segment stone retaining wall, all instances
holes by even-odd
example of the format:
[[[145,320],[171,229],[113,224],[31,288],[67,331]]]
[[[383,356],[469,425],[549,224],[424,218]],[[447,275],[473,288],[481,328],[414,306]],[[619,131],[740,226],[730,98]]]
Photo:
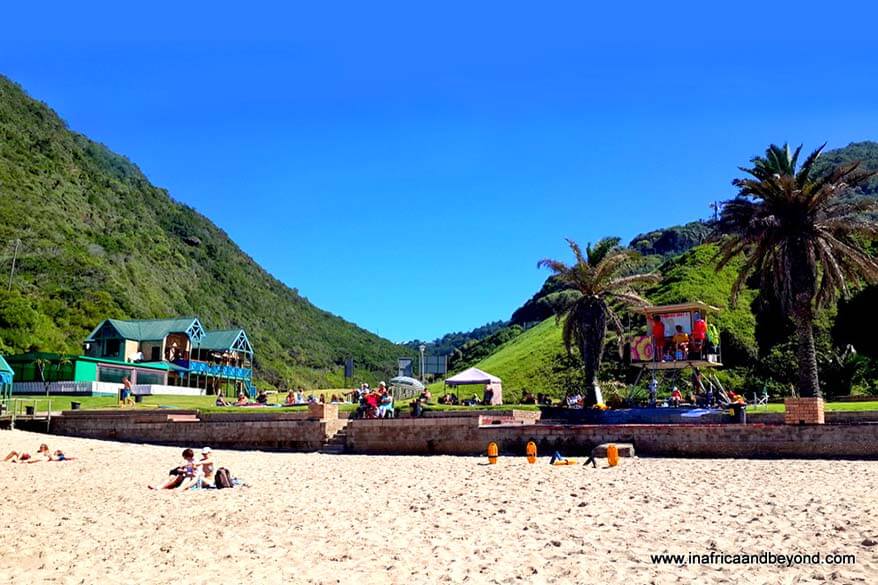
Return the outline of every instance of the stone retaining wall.
[[[197,411],[165,411],[145,413],[96,414],[85,411],[75,411],[80,414],[65,412],[62,416],[52,417],[50,433],[56,434],[119,441],[195,447],[208,445],[214,448],[268,450],[318,451],[326,440],[345,425],[347,421],[337,419],[332,421],[308,420],[301,416],[306,413],[276,414],[270,417],[263,417],[258,414],[239,415],[222,413],[203,415],[195,420],[174,422],[169,418],[193,416]]]
[[[346,428],[348,451],[356,453],[484,455],[488,442],[496,442],[502,453],[524,455],[526,442],[533,440],[543,455],[557,450],[566,455],[583,455],[600,443],[615,442],[633,443],[638,455],[701,457],[785,457],[798,458],[809,457],[878,458],[878,424],[812,425],[799,426],[754,424],[742,425],[721,424],[627,425],[475,425],[463,419],[443,419],[437,420],[410,419],[394,421],[352,421]]]
[[[512,424],[479,424],[495,417],[451,417],[356,420],[337,419],[309,420],[308,413],[222,413],[198,415],[196,410],[163,410],[159,411],[70,411],[51,419],[51,432],[58,434],[112,440],[198,447],[204,445],[220,448],[270,450],[316,451],[341,428],[345,428],[347,453],[482,455],[490,441],[497,442],[503,454],[523,455],[527,441],[535,441],[542,456],[557,450],[564,455],[586,454],[597,444],[610,442],[633,443],[638,455],[698,457],[878,458],[878,423],[857,422],[819,425],[747,424],[599,425],[553,425],[513,419]]]

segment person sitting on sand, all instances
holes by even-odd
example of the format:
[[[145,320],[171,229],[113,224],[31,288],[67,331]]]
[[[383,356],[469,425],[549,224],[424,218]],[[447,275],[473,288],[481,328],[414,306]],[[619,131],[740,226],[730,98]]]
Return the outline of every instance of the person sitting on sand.
[[[213,450],[208,446],[204,446],[201,451],[201,459],[196,462],[196,475],[197,479],[196,484],[199,487],[213,487],[215,479],[214,477],[215,467],[215,463],[211,456]]]
[[[182,451],[183,462],[170,470],[169,477],[164,484],[158,487],[149,484],[148,488],[152,490],[182,488],[184,483],[188,483],[187,487],[191,486],[195,481],[196,469],[193,450],[188,448]]]
[[[49,447],[45,444],[40,444],[36,457],[26,452],[21,452],[11,451],[3,460],[15,463],[37,463],[45,461],[52,461],[52,456],[49,451]]]

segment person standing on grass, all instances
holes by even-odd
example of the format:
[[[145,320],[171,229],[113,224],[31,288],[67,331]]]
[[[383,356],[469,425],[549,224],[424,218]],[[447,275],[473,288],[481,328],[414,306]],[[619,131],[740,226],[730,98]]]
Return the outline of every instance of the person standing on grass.
[[[126,375],[122,380],[123,387],[121,390],[121,403],[123,406],[130,405],[134,406],[134,402],[131,397],[133,392],[132,385],[128,377]]]

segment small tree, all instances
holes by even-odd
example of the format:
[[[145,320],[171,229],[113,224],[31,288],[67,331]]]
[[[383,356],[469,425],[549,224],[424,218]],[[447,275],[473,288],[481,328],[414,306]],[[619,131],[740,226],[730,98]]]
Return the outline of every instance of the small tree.
[[[620,238],[605,238],[596,243],[593,248],[589,243],[584,254],[577,242],[566,240],[577,261],[571,266],[556,260],[546,259],[540,260],[537,267],[546,267],[573,292],[567,305],[556,307],[556,319],[564,321],[562,335],[568,353],[574,345],[580,350],[585,376],[585,400],[590,405],[596,404],[596,378],[601,364],[608,323],[612,324],[622,339],[623,326],[613,306],[644,306],[650,303],[636,292],[644,284],[658,282],[659,276],[655,273],[637,273],[636,259],[640,257],[636,252],[619,246]]]

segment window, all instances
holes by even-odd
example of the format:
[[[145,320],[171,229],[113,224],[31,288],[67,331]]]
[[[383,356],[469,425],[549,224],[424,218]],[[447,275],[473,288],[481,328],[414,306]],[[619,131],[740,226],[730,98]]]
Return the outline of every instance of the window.
[[[97,369],[98,373],[97,377],[98,381],[105,382],[121,383],[122,379],[127,376],[130,377],[130,370],[127,369],[103,365],[99,365]]]
[[[105,341],[105,348],[104,357],[117,357],[120,352],[120,340],[116,339],[111,339]]]
[[[161,372],[157,372],[149,370],[142,370],[138,369],[136,382],[138,385],[143,384],[148,384],[163,385],[165,382],[164,374]]]

